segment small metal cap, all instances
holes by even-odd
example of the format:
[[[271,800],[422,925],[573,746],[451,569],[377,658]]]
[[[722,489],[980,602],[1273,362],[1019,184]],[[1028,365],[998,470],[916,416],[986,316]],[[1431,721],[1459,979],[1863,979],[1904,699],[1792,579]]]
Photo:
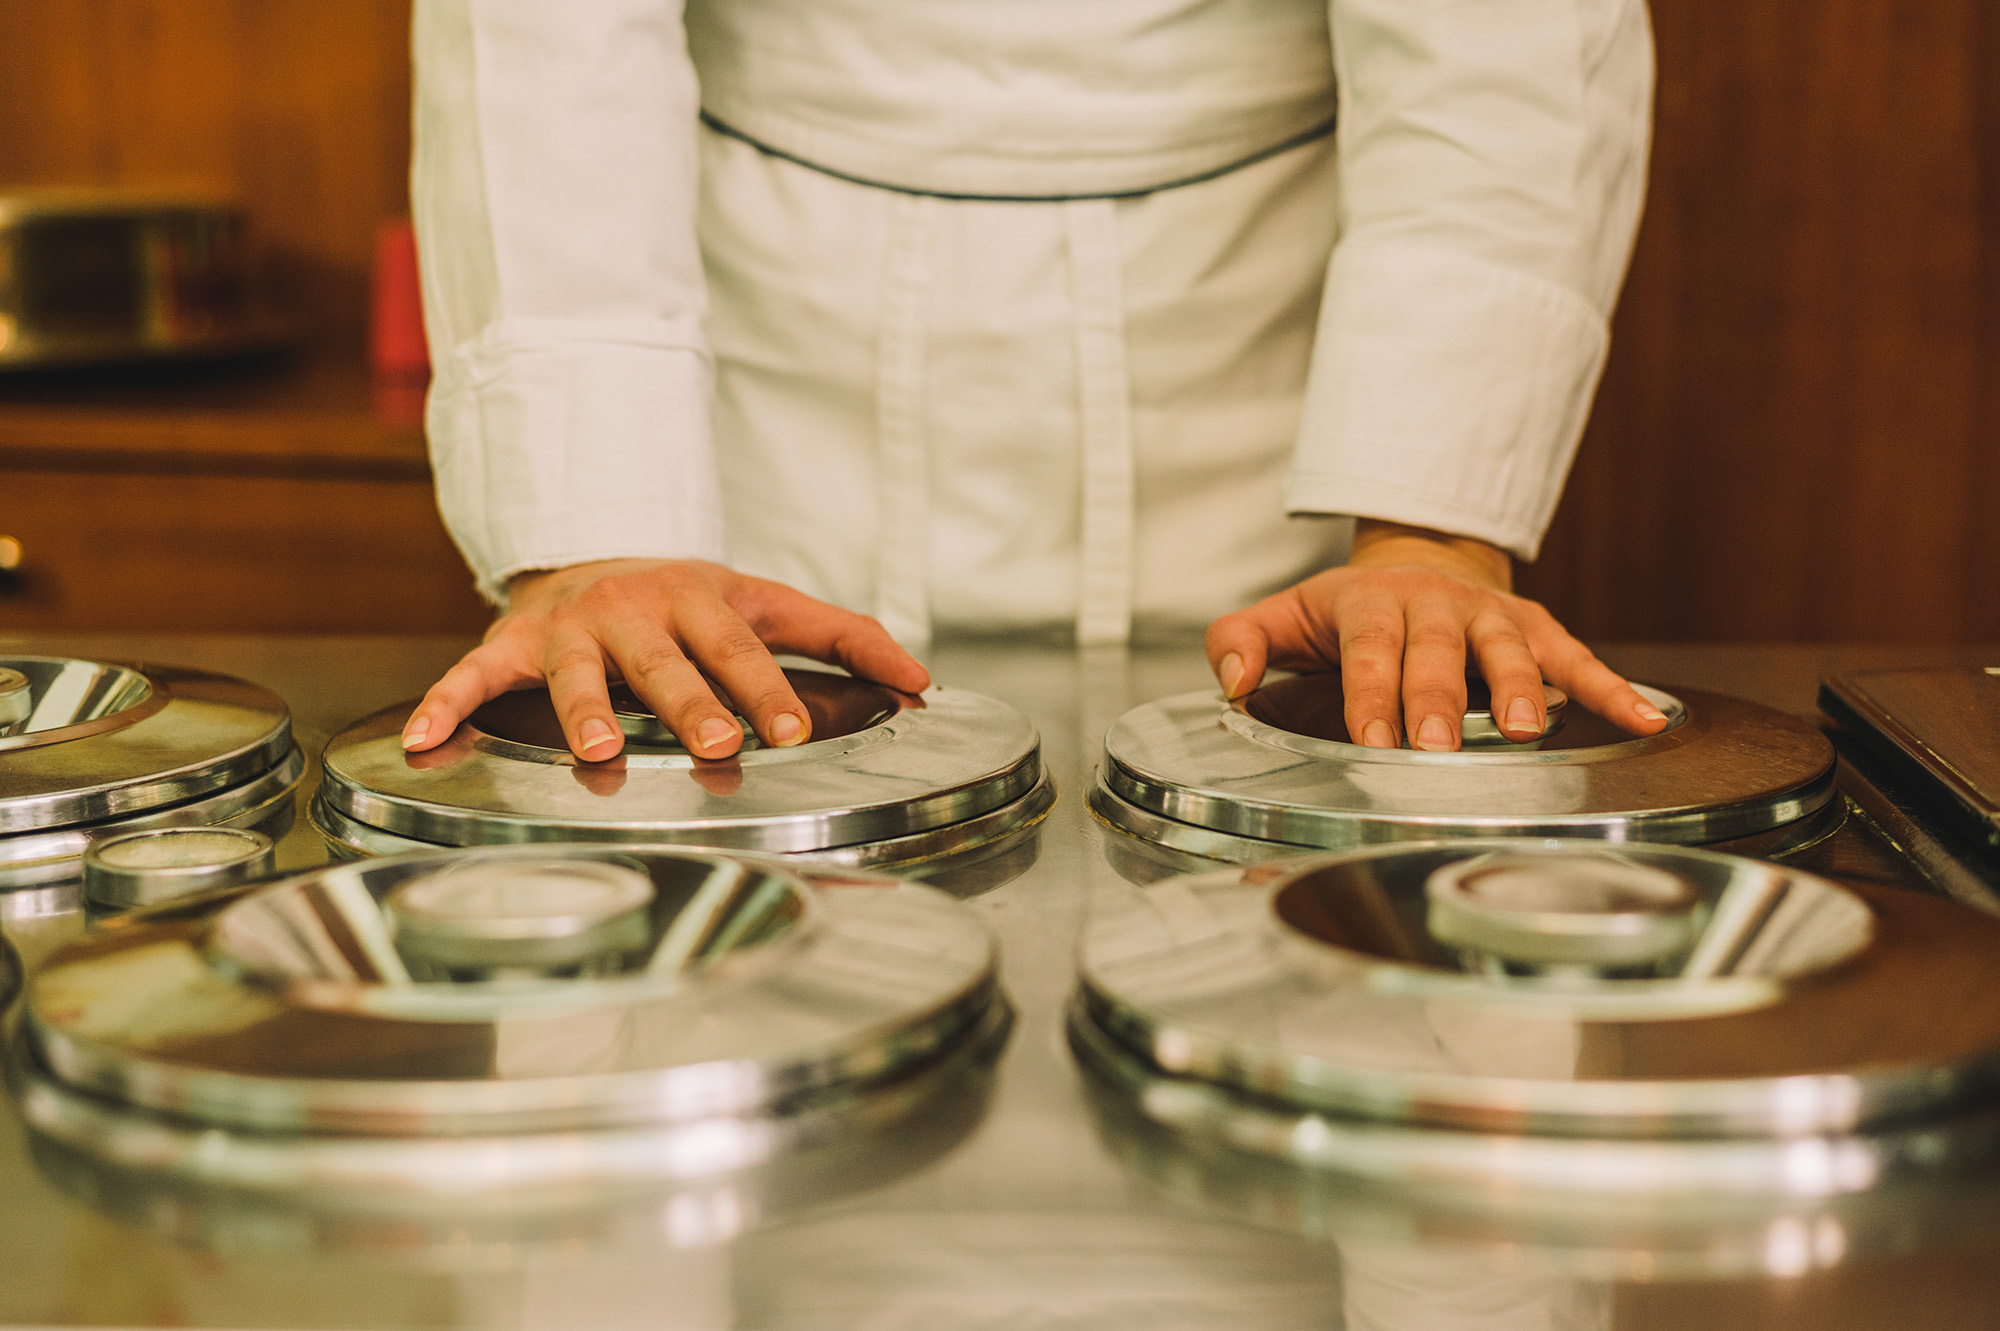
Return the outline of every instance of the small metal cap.
[[[1489,854],[1441,867],[1426,880],[1429,931],[1442,943],[1498,961],[1532,968],[1553,967],[1610,970],[1657,963],[1686,949],[1694,937],[1699,894],[1680,876],[1608,853],[1520,853]]]
[[[14,727],[27,720],[33,713],[33,697],[31,683],[26,675],[10,668],[0,667],[0,735],[11,733]]]
[[[1467,748],[1518,747],[1535,747],[1562,727],[1569,700],[1566,693],[1552,685],[1544,684],[1545,723],[1541,734],[1525,741],[1516,741],[1503,732],[1494,714],[1490,693],[1482,680],[1468,681],[1468,707],[1461,724],[1461,742]]]
[[[409,880],[391,891],[384,904],[399,949],[409,959],[455,971],[494,972],[571,968],[642,947],[651,939],[649,914],[656,892],[650,876],[635,868],[599,861],[508,857],[475,859]]]
[[[276,849],[270,837],[255,831],[218,827],[178,827],[132,833],[94,842],[82,858],[82,879],[85,898],[98,905],[125,908],[155,904],[214,889],[251,881],[273,871]]]

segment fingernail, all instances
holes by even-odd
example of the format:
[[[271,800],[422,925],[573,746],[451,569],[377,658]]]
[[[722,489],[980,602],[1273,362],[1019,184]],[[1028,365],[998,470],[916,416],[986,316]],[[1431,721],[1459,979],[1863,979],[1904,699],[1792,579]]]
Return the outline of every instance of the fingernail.
[[[803,736],[804,726],[800,718],[793,713],[783,713],[773,722],[771,731],[774,744],[781,747],[797,744]]]
[[[1635,708],[1636,714],[1646,721],[1661,721],[1666,719],[1665,714],[1647,702],[1641,701]]]
[[[1519,733],[1534,733],[1540,731],[1540,723],[1533,703],[1526,698],[1518,698],[1511,706],[1507,715],[1507,729]]]
[[[717,718],[702,723],[697,732],[697,747],[703,749],[714,749],[740,733],[739,727]]]
[[[1218,666],[1218,675],[1226,697],[1234,698],[1242,681],[1243,671],[1243,664],[1239,654],[1232,652],[1224,656]]]
[[[409,750],[423,743],[429,735],[430,723],[426,718],[415,718],[409,724],[403,734],[401,742],[404,749]]]
[[[1431,715],[1423,720],[1417,732],[1416,747],[1431,751],[1449,751],[1453,745],[1452,728],[1443,716]]]
[[[1367,746],[1381,748],[1398,748],[1395,730],[1388,722],[1377,720],[1367,724],[1363,733],[1363,740]]]
[[[580,734],[581,747],[584,755],[601,748],[615,739],[616,733],[613,728],[602,720],[592,719],[583,724]]]

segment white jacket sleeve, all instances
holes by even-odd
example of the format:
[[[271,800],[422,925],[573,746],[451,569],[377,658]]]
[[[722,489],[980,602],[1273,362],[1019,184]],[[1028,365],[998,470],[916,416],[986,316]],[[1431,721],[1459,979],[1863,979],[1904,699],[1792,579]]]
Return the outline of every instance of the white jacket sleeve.
[[[1643,0],[1330,0],[1338,91],[1341,231],[1329,269],[1287,505],[1294,512],[1343,513],[1402,522],[1477,537],[1533,559],[1560,494],[1605,359],[1609,315],[1627,263],[1642,203],[1652,100],[1652,47]]]
[[[412,198],[423,263],[424,306],[434,369],[427,423],[441,511],[485,594],[498,599],[512,573],[611,557],[720,557],[721,511],[710,429],[712,368],[703,333],[706,298],[695,228],[697,93],[677,0],[418,0],[413,30],[416,89]]]

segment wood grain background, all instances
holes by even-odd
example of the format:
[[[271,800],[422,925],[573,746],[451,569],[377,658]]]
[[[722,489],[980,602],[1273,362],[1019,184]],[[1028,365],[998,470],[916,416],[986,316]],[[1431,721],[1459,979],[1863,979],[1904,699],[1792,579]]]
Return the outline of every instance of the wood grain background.
[[[1522,581],[1583,633],[1607,638],[1988,641],[2000,630],[2000,463],[1993,446],[2000,428],[1996,173],[2000,150],[2000,17],[1986,0],[1768,0],[1742,5],[1654,0],[1660,79],[1651,193],[1594,419],[1541,561]]]
[[[1651,196],[1593,425],[1542,560],[1522,581],[1586,635],[1602,638],[1971,641],[2000,637],[2000,460],[1991,444],[2000,433],[2000,266],[2000,11],[1987,0],[1654,0],[1661,87]],[[408,113],[406,0],[8,0],[0,19],[0,182],[204,182],[242,193],[267,244],[276,285],[333,341],[358,349],[374,227],[404,208]],[[454,623],[476,618],[433,526],[414,543],[409,576],[459,582]],[[297,626],[316,600],[309,582],[274,621]]]

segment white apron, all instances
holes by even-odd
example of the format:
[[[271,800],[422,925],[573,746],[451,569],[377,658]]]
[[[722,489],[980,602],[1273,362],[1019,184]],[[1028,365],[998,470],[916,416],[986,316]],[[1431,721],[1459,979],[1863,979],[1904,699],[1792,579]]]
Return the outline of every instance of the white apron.
[[[489,595],[514,572],[623,555],[714,557],[878,617],[906,642],[940,627],[1074,626],[1082,642],[1118,641],[1137,623],[1198,624],[1341,558],[1353,514],[1439,527],[1533,555],[1580,434],[1640,201],[1651,69],[1641,0],[727,0],[601,0],[418,0],[414,190],[436,374],[428,421],[443,513]]]

